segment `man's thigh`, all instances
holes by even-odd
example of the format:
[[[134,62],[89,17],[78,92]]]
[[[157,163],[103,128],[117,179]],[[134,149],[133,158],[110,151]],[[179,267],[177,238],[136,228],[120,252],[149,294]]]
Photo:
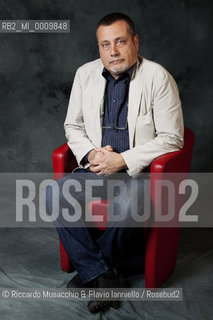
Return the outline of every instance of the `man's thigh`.
[[[116,192],[115,197],[113,197],[108,208],[108,226],[113,227],[143,227],[144,225],[143,221],[150,212],[150,180],[147,176],[141,176],[137,178],[125,177],[121,177],[119,190]],[[147,211],[147,213],[144,212]]]
[[[66,191],[68,190],[70,194],[79,200],[84,200],[87,195],[91,197],[107,197],[107,185],[106,178],[98,175],[86,169],[79,169],[69,174],[68,174],[62,178],[56,181],[57,184],[59,189],[60,195],[60,196],[63,200]]]
[[[78,211],[75,217],[80,217],[84,219],[85,223],[85,214],[89,209],[89,204],[94,200],[109,200],[108,213],[108,219],[112,226],[118,227],[121,226],[127,226],[131,221],[131,226],[135,226],[135,220],[128,220],[138,211],[142,212],[144,203],[144,180],[142,177],[134,179],[127,174],[118,174],[107,177],[99,176],[88,170],[81,169],[69,174],[56,181],[57,186],[53,192],[53,198],[59,198],[59,211],[61,216],[62,211],[67,211],[66,215],[68,222],[74,221],[71,217],[74,211]]]
[[[100,177],[93,173],[88,170],[81,169],[79,170],[68,174],[62,178],[56,181],[47,191],[47,206],[49,206],[52,217],[55,220],[61,225],[65,227],[82,226],[87,221],[86,216],[88,212],[89,208],[89,203],[94,199],[106,199],[107,195],[106,180],[104,177]]]

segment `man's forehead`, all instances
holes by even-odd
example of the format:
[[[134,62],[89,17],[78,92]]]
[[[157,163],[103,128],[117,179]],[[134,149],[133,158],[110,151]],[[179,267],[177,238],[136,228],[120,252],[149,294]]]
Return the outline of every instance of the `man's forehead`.
[[[102,26],[101,24],[97,30],[97,38],[102,41],[112,39],[110,38],[116,39],[114,38],[119,38],[123,36],[125,36],[129,34],[128,24],[123,20],[119,20],[110,25],[106,26]]]

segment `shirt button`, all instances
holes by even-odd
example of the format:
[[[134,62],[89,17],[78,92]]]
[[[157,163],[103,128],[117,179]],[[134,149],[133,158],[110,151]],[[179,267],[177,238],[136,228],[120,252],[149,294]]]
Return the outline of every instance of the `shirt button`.
[[[113,102],[114,104],[116,100],[112,100]]]

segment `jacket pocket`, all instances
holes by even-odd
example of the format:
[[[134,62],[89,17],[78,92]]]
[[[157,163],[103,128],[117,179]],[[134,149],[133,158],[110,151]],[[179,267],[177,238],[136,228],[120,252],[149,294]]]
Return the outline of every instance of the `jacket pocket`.
[[[149,140],[154,139],[155,135],[156,137],[155,131],[153,119],[151,109],[144,114],[145,115],[140,115],[137,119],[136,123],[135,136],[135,145],[143,144]]]

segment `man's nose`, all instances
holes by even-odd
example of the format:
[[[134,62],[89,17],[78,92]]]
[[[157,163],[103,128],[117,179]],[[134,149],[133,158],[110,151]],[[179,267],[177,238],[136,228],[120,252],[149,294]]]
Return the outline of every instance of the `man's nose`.
[[[112,43],[110,48],[110,52],[111,56],[115,56],[119,55],[119,52],[117,48],[116,43]]]

